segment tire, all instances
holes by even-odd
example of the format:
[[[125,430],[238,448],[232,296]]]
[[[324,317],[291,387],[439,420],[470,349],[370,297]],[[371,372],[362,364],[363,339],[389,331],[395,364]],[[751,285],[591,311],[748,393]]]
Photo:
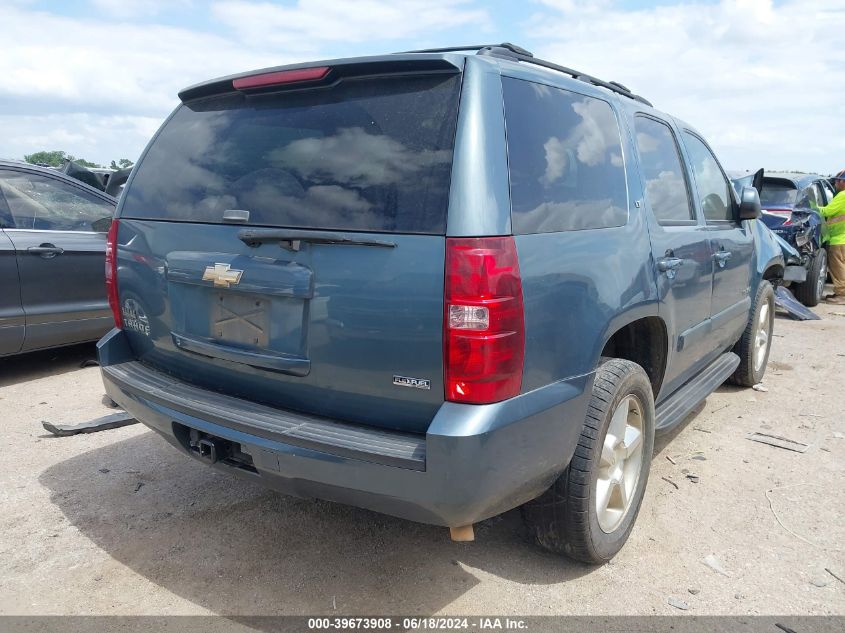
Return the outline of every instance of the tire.
[[[735,372],[728,381],[739,386],[750,387],[762,381],[770,352],[774,322],[774,293],[771,284],[763,279],[760,283],[745,330],[733,349],[740,359],[740,363]],[[766,322],[765,341],[758,339],[763,323],[762,319]],[[765,318],[761,317],[765,311]],[[757,346],[762,342],[763,346]]]
[[[821,247],[816,253],[808,269],[806,281],[799,284],[794,284],[794,294],[801,303],[808,307],[816,307],[823,298],[824,286],[827,280],[828,267],[827,262],[827,252]]]
[[[606,359],[597,370],[586,418],[574,456],[566,469],[543,495],[523,506],[523,517],[527,527],[538,544],[551,551],[586,563],[599,564],[609,561],[624,545],[634,525],[646,487],[653,450],[655,419],[652,386],[643,368],[628,360]],[[639,466],[633,455],[621,463],[628,467],[622,469],[617,458],[638,444],[634,442],[617,444],[613,439],[620,436],[631,437],[639,423]],[[617,506],[612,512],[610,507],[600,514],[597,505],[600,487],[610,492],[604,497]],[[621,472],[629,490],[628,503],[622,502],[621,488],[610,481]],[[627,418],[617,417],[616,434],[608,434],[616,410],[628,412]],[[624,425],[625,433],[618,432],[620,418]],[[617,445],[616,451],[609,450],[611,444]],[[603,451],[607,458],[602,460]]]

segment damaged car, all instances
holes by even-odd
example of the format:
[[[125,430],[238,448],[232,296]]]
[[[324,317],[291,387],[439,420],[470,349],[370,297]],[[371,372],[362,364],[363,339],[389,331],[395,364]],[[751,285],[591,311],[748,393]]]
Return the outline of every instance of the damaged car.
[[[788,266],[785,272],[784,283],[801,303],[808,307],[814,307],[822,300],[828,271],[826,250],[827,234],[824,222],[816,208],[830,203],[834,193],[828,181],[820,175],[779,172],[765,172],[761,169],[753,174],[732,173],[733,187],[752,186],[758,189],[762,208],[761,220],[775,235],[791,247],[795,252],[785,249],[784,253]]]

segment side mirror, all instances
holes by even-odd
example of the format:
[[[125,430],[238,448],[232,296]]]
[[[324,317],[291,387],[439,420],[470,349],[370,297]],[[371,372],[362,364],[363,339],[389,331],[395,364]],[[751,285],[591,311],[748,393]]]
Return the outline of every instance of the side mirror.
[[[760,217],[761,213],[761,205],[759,195],[755,188],[746,186],[742,189],[741,199],[738,216],[739,221],[756,219]]]

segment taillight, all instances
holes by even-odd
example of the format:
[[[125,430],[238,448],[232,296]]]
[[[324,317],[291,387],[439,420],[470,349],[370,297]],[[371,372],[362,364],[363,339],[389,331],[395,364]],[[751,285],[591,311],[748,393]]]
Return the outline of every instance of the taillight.
[[[307,68],[265,73],[234,79],[232,83],[234,88],[238,90],[264,87],[294,83],[306,81],[315,81],[323,78],[329,73],[330,67],[313,67]]]
[[[107,235],[105,259],[105,279],[108,302],[113,314],[114,321],[117,328],[123,328],[123,323],[117,287],[117,243],[119,220],[113,219]]]
[[[448,401],[478,404],[497,402],[519,394],[522,380],[525,340],[522,288],[516,248],[512,237],[488,237],[484,238],[446,238],[445,306],[444,325],[445,396]]]

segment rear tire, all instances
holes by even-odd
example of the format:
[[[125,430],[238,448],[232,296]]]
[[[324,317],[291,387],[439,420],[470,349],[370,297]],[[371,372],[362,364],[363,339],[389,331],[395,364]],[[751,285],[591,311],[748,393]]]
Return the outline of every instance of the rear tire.
[[[599,564],[609,561],[624,545],[632,529],[642,501],[648,477],[654,442],[655,414],[651,383],[642,367],[628,360],[611,359],[600,365],[597,371],[586,418],[576,451],[568,467],[544,494],[523,506],[523,517],[536,542],[548,550],[588,563]]]
[[[824,248],[820,248],[814,256],[812,262],[807,271],[807,277],[805,281],[799,284],[794,284],[794,294],[801,303],[808,307],[816,307],[823,298],[824,290],[824,286],[827,280],[827,254]]]
[[[740,363],[733,375],[729,379],[730,383],[740,386],[750,387],[761,382],[764,376],[770,352],[774,321],[774,292],[771,285],[768,281],[764,280],[760,283],[745,330],[733,349],[740,359]]]

